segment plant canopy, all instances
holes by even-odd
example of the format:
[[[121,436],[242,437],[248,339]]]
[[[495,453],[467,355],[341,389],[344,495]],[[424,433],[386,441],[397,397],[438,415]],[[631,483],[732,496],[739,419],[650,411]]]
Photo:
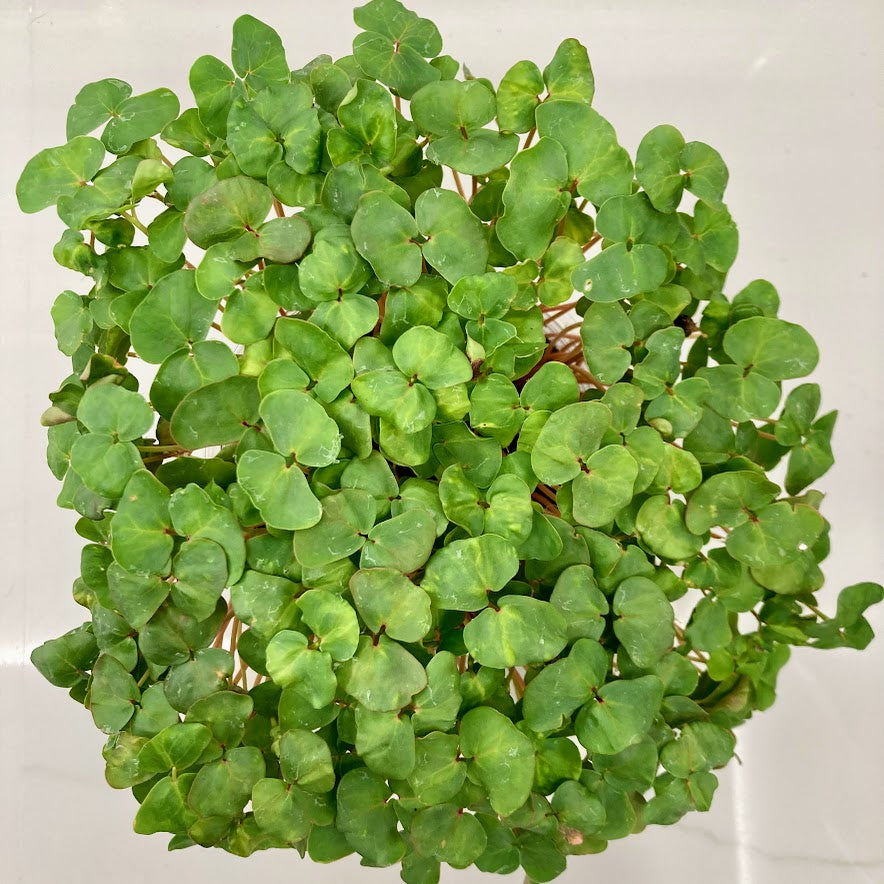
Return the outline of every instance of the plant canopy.
[[[73,595],[88,621],[33,651],[33,665],[87,708],[104,733],[107,783],[137,798],[136,833],[171,833],[170,849],[214,845],[238,855],[288,846],[323,863],[357,852],[368,867],[399,864],[408,884],[437,883],[442,863],[549,882],[564,870],[567,855],[600,852],[610,841],[710,806],[720,769],[735,753],[734,727],[774,702],[777,677],[793,646],[865,648],[873,634],[863,612],[884,594],[874,582],[844,588],[830,616],[816,606],[829,534],[814,484],[831,465],[834,410],[820,414],[820,387],[801,380],[816,367],[818,348],[803,327],[781,317],[773,285],[758,279],[728,298],[724,282],[737,253],[738,230],[723,200],[729,172],[717,151],[665,124],[649,130],[632,159],[593,104],[594,78],[585,47],[566,38],[544,68],[518,60],[496,86],[444,54],[437,26],[392,0],[372,0],[353,13],[360,30],[347,57],[320,56],[293,71],[277,32],[248,14],[234,21],[231,63],[203,55],[189,72],[195,106],[183,110],[167,88],[136,95],[118,78],[84,85],[68,112],[66,143],[40,151],[22,171],[16,194],[25,213],[55,206],[65,228],[52,255],[88,282],[58,295],[51,310],[58,346],[73,364],[45,411],[49,463],[84,544]]]

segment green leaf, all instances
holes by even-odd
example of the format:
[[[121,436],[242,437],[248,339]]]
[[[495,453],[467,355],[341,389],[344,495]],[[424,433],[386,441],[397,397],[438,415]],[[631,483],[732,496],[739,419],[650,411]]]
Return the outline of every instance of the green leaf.
[[[294,630],[283,630],[275,634],[266,647],[266,662],[267,670],[274,682],[281,687],[292,687],[297,689],[314,710],[319,710],[329,705],[334,699],[337,684],[330,655],[307,647],[307,638],[301,633]]]
[[[424,856],[430,856],[440,861],[449,863],[453,868],[464,869],[471,865],[484,851],[487,845],[487,837],[484,829],[476,816],[462,811],[456,804],[441,804],[420,811],[416,814],[412,823],[411,838],[416,850]]]
[[[311,321],[323,329],[347,350],[351,349],[359,338],[370,333],[378,323],[379,315],[378,302],[370,297],[359,295],[345,295],[334,301],[326,301],[318,305],[311,317]]]
[[[534,512],[531,501],[531,490],[524,480],[515,475],[500,475],[493,481],[486,494],[486,506],[480,509],[484,512],[484,533],[500,536],[518,547],[529,538],[534,526]]]
[[[198,620],[204,620],[211,616],[216,607],[217,601],[227,584],[227,559],[220,545],[206,538],[199,538],[182,543],[173,560],[172,570],[176,579],[171,588],[172,599],[176,607]]]
[[[421,248],[415,240],[419,233],[417,223],[412,215],[386,194],[381,192],[373,192],[361,197],[351,227],[353,240],[359,253],[367,260],[381,281],[390,285],[410,286],[420,278],[422,261]]]
[[[280,264],[296,262],[305,252],[310,242],[312,234],[309,224],[302,216],[295,216],[274,218],[264,223],[255,231],[247,231],[234,242],[231,249],[232,256],[240,261],[250,262],[260,257]]]
[[[637,666],[647,669],[653,667],[666,651],[671,648],[675,637],[673,609],[667,597],[654,581],[642,576],[633,576],[619,584],[612,602],[612,608],[617,617],[614,623],[615,635]]]
[[[319,648],[337,662],[349,660],[354,654],[358,645],[360,629],[355,611],[345,599],[333,592],[319,589],[306,591],[298,598],[297,603],[304,621],[319,641]]]
[[[293,730],[283,733],[279,739],[278,751],[281,771],[285,781],[296,785],[308,792],[323,793],[331,791],[334,787],[336,779],[328,744],[318,735],[306,730]]]
[[[356,740],[356,750],[369,769],[385,777],[401,779],[409,776],[415,767],[415,739],[410,717],[401,715],[397,712],[380,712],[357,706],[355,712]]]
[[[196,774],[187,797],[188,806],[200,817],[219,817],[231,819],[240,813],[251,796],[254,785],[265,776],[265,761],[259,749],[251,746],[228,749],[223,759],[205,764]]]
[[[685,504],[678,500],[670,500],[666,494],[647,498],[636,514],[635,528],[645,546],[661,558],[673,561],[687,561],[697,554],[704,544],[704,538],[689,531],[684,522]]]
[[[522,133],[528,132],[535,124],[535,111],[540,103],[540,96],[544,89],[544,81],[541,72],[533,61],[519,61],[508,70],[500,82],[496,95],[498,125],[501,130]]]
[[[810,432],[815,418],[819,410],[821,399],[821,391],[817,384],[805,383],[791,390],[785,402],[780,416],[773,429],[777,441],[783,446],[792,447],[799,445]]]
[[[357,653],[345,666],[341,683],[344,690],[366,708],[375,711],[397,711],[411,702],[412,697],[427,686],[427,674],[418,661],[398,643],[382,634],[373,641],[371,637],[362,635]]]
[[[569,641],[582,637],[599,639],[605,627],[603,617],[608,611],[608,602],[596,583],[592,570],[588,565],[578,564],[565,568],[558,577],[549,600],[566,618],[566,631]]]
[[[169,502],[169,512],[176,531],[189,539],[204,537],[217,543],[223,548],[227,558],[229,580],[232,584],[239,580],[245,564],[245,547],[242,531],[234,516],[227,508],[212,501],[207,492],[195,484],[190,484],[173,492]]]
[[[682,381],[669,388],[649,403],[645,410],[645,419],[654,426],[660,420],[668,422],[671,436],[678,438],[684,438],[696,427],[703,415],[703,406],[711,391],[708,381],[700,377],[692,377]]]
[[[637,242],[658,245],[669,245],[678,238],[681,230],[677,216],[664,214],[653,209],[647,194],[639,192],[628,196],[618,196],[606,201],[599,211],[596,223],[597,230],[607,239],[625,243],[629,246]]]
[[[119,564],[128,570],[164,574],[168,573],[173,543],[168,507],[170,496],[168,491],[148,470],[139,470],[132,475],[123,492],[111,524],[111,546],[114,557]]]
[[[502,538],[492,534],[487,534],[479,537],[453,541],[435,553],[427,564],[420,587],[429,594],[434,604],[441,609],[464,611],[477,611],[487,606],[489,593],[500,591],[517,573],[519,565],[516,549]]]
[[[354,9],[353,16],[355,23],[364,30],[379,33],[393,40],[412,48],[426,58],[432,58],[440,53],[442,46],[442,40],[438,30],[431,21],[419,17],[396,0],[371,0],[364,5]]]
[[[490,318],[499,318],[506,315],[518,293],[517,283],[512,277],[501,273],[489,272],[483,274],[464,277],[457,281],[448,294],[447,302],[450,309],[463,318],[481,321]]]
[[[132,346],[145,361],[157,364],[161,363],[174,352],[204,339],[210,328],[217,309],[215,303],[208,301],[200,295],[195,283],[195,273],[190,270],[179,270],[161,278],[133,312],[129,324]]]
[[[233,611],[242,623],[269,638],[281,630],[287,629],[297,622],[298,614],[296,599],[299,592],[299,586],[282,576],[262,573],[258,571],[247,570],[239,581],[231,586],[230,595]]]
[[[187,394],[203,386],[238,374],[239,366],[237,359],[228,346],[220,341],[201,341],[188,348],[182,348],[166,358],[158,370],[150,390],[150,402],[161,416],[170,420],[176,407]]]
[[[424,60],[436,56],[441,50],[441,38],[435,25],[427,19],[420,18],[396,0],[373,0],[365,5],[354,10],[354,21],[368,33],[359,34],[354,41],[353,50],[357,63],[368,76],[378,79],[404,98],[409,99],[422,86],[439,78],[439,72]]]
[[[89,134],[117,113],[120,106],[131,94],[131,86],[126,82],[113,78],[107,78],[87,84],[81,88],[67,114],[66,135],[69,142],[77,137]]]
[[[435,730],[446,731],[452,728],[457,719],[462,700],[460,688],[460,675],[454,655],[446,651],[437,651],[426,666],[427,686],[412,699],[413,712],[412,723],[416,733],[427,733]]]
[[[629,248],[625,243],[615,243],[575,269],[571,278],[574,289],[583,292],[591,301],[608,302],[615,301],[652,291],[662,285],[670,268],[665,253],[655,245],[637,244]]]
[[[212,615],[204,620],[198,621],[168,603],[163,605],[139,633],[138,648],[147,662],[162,668],[181,664],[193,658],[196,651],[209,645],[216,633],[226,611],[226,605],[219,601]]]
[[[258,229],[264,222],[271,208],[273,197],[271,191],[259,181],[243,176],[236,176],[219,181],[191,200],[187,207],[184,224],[189,238],[202,249],[217,243],[235,239],[247,231]]]
[[[627,195],[632,192],[633,166],[628,154],[618,143],[613,127],[600,115],[581,101],[559,100],[546,100],[537,108],[536,115],[538,134],[542,137],[549,137],[560,143],[565,150],[568,162],[568,175],[572,182],[576,182],[577,193],[599,206],[612,196]]]
[[[443,136],[484,126],[495,117],[495,101],[493,92],[483,83],[478,80],[445,80],[425,86],[411,101],[411,114],[418,128],[430,134]]]
[[[148,622],[169,594],[170,586],[159,577],[132,572],[120,567],[118,563],[112,562],[107,570],[108,592],[116,610],[120,612],[128,623],[135,629],[140,629]]]
[[[822,417],[812,425],[806,439],[792,449],[789,460],[785,481],[787,493],[795,495],[826,473],[834,462],[831,446],[831,437],[838,412],[831,412]]]
[[[145,797],[138,810],[134,822],[135,833],[146,835],[162,832],[170,832],[183,836],[197,819],[197,815],[188,807],[187,799],[196,774],[179,775],[174,781],[171,777],[165,777],[156,782]]]
[[[166,125],[161,133],[161,138],[169,144],[194,156],[206,156],[211,153],[215,140],[200,118],[199,111],[195,108],[191,108],[182,112],[179,117]]]
[[[173,768],[185,770],[193,765],[200,757],[211,741],[212,733],[201,723],[176,723],[162,730],[148,741],[139,753],[138,764],[142,772],[151,774],[164,773]]]
[[[541,279],[537,288],[538,297],[542,304],[549,306],[556,306],[569,300],[573,293],[571,278],[574,269],[584,261],[583,253],[578,243],[566,235],[556,237],[544,254],[541,264]]]
[[[571,201],[568,162],[564,148],[553,138],[541,138],[536,145],[519,153],[513,160],[510,173],[502,198],[505,209],[495,229],[502,245],[520,260],[539,260],[545,253],[558,223],[564,215]]]
[[[312,827],[309,815],[310,802],[297,788],[293,788],[277,778],[265,778],[257,782],[253,788],[252,797],[252,807],[256,821],[262,830],[288,843],[300,841],[306,837]]]
[[[636,742],[648,732],[661,705],[663,693],[663,684],[657,676],[649,675],[634,679],[609,682],[598,690],[597,699],[590,700],[581,710],[575,722],[576,734],[581,743],[589,752],[609,755],[616,754]]]
[[[266,178],[270,167],[283,158],[283,147],[278,136],[262,117],[257,109],[256,102],[247,102],[243,96],[233,100],[227,122],[227,142],[240,170],[253,178]]]
[[[685,631],[688,640],[693,647],[710,652],[729,644],[733,636],[729,621],[729,611],[722,602],[712,597],[705,597],[699,602],[692,613],[690,621]]]
[[[762,419],[767,417],[775,410],[780,398],[780,390],[777,384],[764,375],[754,370],[744,371],[739,366],[730,364],[699,368],[697,376],[706,380],[710,386],[710,391],[705,404],[721,416],[741,422],[756,418]]]
[[[292,318],[284,318],[277,322],[275,332],[276,341],[291,353],[295,361],[316,382],[311,391],[323,402],[332,402],[350,383],[354,375],[352,361],[345,351],[324,331],[308,321]]]
[[[277,450],[286,457],[293,456],[298,463],[307,466],[320,467],[334,463],[340,450],[340,435],[337,425],[326,413],[320,404],[306,393],[295,390],[277,390],[270,393],[261,401],[259,411],[262,420]]]
[[[77,418],[90,432],[109,434],[122,441],[128,441],[139,438],[153,425],[154,416],[149,404],[138,393],[132,392],[114,384],[100,384],[87,389],[79,403],[77,410]]]
[[[161,88],[136,96],[127,97],[116,106],[115,110],[103,132],[101,138],[108,151],[117,154],[127,153],[132,145],[159,133],[164,127],[178,116],[180,108],[178,97],[168,89]]]
[[[487,175],[510,162],[517,153],[519,145],[518,136],[511,133],[502,133],[485,129],[474,129],[469,132],[466,139],[460,133],[432,139],[427,149],[426,158],[434,163],[447,166],[463,174],[479,176]]]
[[[73,196],[91,180],[101,168],[105,154],[104,145],[94,137],[78,136],[61,146],[42,150],[27,163],[16,184],[16,194],[19,206],[23,212],[34,213],[54,204],[63,196]]]
[[[551,62],[544,70],[543,77],[551,99],[574,100],[591,104],[594,93],[594,78],[586,48],[576,39],[568,38],[559,45]]]
[[[164,261],[175,262],[181,253],[187,240],[183,225],[184,215],[176,209],[172,208],[164,211],[151,222],[148,228],[148,238],[150,249],[156,256]]]
[[[588,367],[600,382],[610,384],[615,383],[623,377],[632,362],[632,355],[629,350],[635,338],[635,332],[629,318],[621,305],[615,302],[593,302],[584,316],[580,334]]]
[[[358,253],[346,226],[336,224],[321,229],[316,234],[311,251],[299,264],[298,282],[303,293],[314,302],[336,301],[344,295],[355,293],[363,288],[370,275],[370,268]]]
[[[819,357],[817,346],[807,331],[798,325],[770,317],[751,317],[739,321],[729,328],[723,339],[723,348],[736,364],[745,370],[752,369],[775,381],[805,376],[815,368]]]
[[[379,84],[369,80],[359,79],[341,101],[337,114],[342,128],[329,130],[327,148],[333,163],[337,165],[363,155],[367,156],[369,161],[381,167],[388,166],[395,157],[397,128],[395,109],[389,92]]]
[[[351,382],[351,388],[360,405],[368,414],[383,418],[403,433],[414,434],[428,427],[436,414],[436,402],[429,390],[421,383],[413,382],[397,371],[379,369],[360,374]],[[446,337],[440,335],[446,345],[452,346]]]
[[[683,728],[679,738],[664,745],[660,754],[660,761],[664,768],[674,776],[687,779],[692,773],[723,767],[733,755],[736,741],[732,732],[709,722],[688,722]]]
[[[417,326],[403,333],[394,344],[392,350],[393,358],[400,371],[412,381],[419,381],[425,386],[432,390],[448,387],[467,382],[472,379],[473,371],[469,360],[461,350],[453,344],[445,334],[425,326]]]
[[[565,620],[557,608],[546,602],[526,596],[507,595],[498,600],[498,609],[488,608],[469,621],[463,631],[464,642],[470,654],[478,663],[495,668],[505,668],[544,662],[557,656],[567,643]]]
[[[537,733],[544,733],[560,729],[573,712],[592,698],[604,683],[610,665],[606,651],[595,641],[583,638],[576,641],[568,656],[545,667],[527,684],[523,698],[523,717],[529,727]]]
[[[140,698],[140,692],[134,679],[122,664],[112,656],[106,653],[99,656],[93,668],[88,704],[96,727],[107,733],[112,733],[123,729],[135,712],[135,705]]]
[[[84,337],[89,333],[93,326],[93,321],[88,308],[88,302],[82,297],[71,291],[64,291],[54,301],[51,310],[56,340],[60,351],[66,355],[72,356],[83,342]]]
[[[684,519],[689,530],[696,534],[702,534],[716,525],[726,528],[733,528],[747,521],[752,513],[766,506],[778,495],[779,487],[755,471],[737,470],[710,476],[690,497]]]
[[[410,573],[418,570],[429,558],[435,542],[435,527],[431,515],[426,511],[412,510],[378,523],[370,530],[360,557],[360,568],[393,568],[404,573]]]
[[[141,457],[132,443],[118,441],[108,434],[88,433],[77,438],[71,448],[70,455],[71,470],[79,476],[85,486],[95,493],[111,500],[119,498],[131,476],[141,468]]]
[[[250,15],[242,15],[235,20],[233,26],[232,60],[235,71],[251,89],[258,91],[272,84],[289,82],[290,71],[279,35],[272,28]]]
[[[357,34],[353,42],[353,54],[361,69],[369,76],[374,77],[387,85],[398,94],[407,99],[411,99],[417,91],[427,84],[439,79],[440,73],[423,58],[419,52],[407,44],[397,46],[395,41],[384,34],[372,32]]]
[[[701,244],[703,260],[711,267],[723,273],[727,271],[734,262],[738,245],[738,235],[737,228],[724,205],[717,208],[699,201],[695,206],[693,219],[688,218],[688,225],[693,239]]]
[[[185,395],[172,414],[171,435],[183,447],[192,450],[238,440],[246,427],[257,424],[258,418],[259,395],[256,380],[251,377],[235,375],[198,388]]]
[[[553,791],[564,781],[578,779],[582,769],[582,760],[580,751],[574,742],[566,737],[552,737],[538,742],[535,764],[535,791],[547,794]]]
[[[530,739],[520,732],[508,718],[491,707],[481,706],[468,711],[463,717],[460,730],[461,752],[464,756],[472,759],[471,772],[486,789],[493,809],[502,816],[507,816],[522,806],[529,796],[534,777],[534,751]]]
[[[420,233],[427,239],[422,248],[425,261],[450,283],[454,284],[464,277],[484,273],[488,258],[488,246],[482,224],[459,195],[451,191],[440,188],[430,188],[422,193],[415,202],[415,217]]]
[[[638,476],[638,466],[635,460],[622,445],[609,445],[602,448],[589,457],[583,469],[573,480],[572,489],[573,500],[572,509],[575,521],[589,527],[601,527],[612,521],[620,510],[632,501],[635,482]]]
[[[467,766],[460,757],[458,736],[435,732],[416,741],[415,765],[408,779],[409,784],[416,798],[424,805],[440,804],[454,797],[462,787],[466,778]]]
[[[666,213],[675,212],[680,202],[684,186],[684,179],[681,172],[681,158],[685,143],[681,133],[669,124],[656,127],[646,134],[640,143],[636,156],[636,178],[657,210]]]
[[[233,70],[218,58],[207,55],[197,59],[192,66],[189,75],[189,83],[199,111],[200,120],[210,133],[220,138],[225,138],[227,131],[227,119],[234,95],[240,92],[242,88],[237,82]]]
[[[606,823],[606,813],[604,805],[595,795],[579,782],[567,781],[558,787],[551,800],[551,806],[561,824],[567,829],[573,830],[576,834],[584,837],[593,835]]]
[[[343,775],[337,789],[337,815],[335,824],[350,845],[374,866],[387,866],[399,861],[405,852],[405,844],[397,830],[398,819],[391,799],[392,793],[381,777],[364,768],[356,768]]]
[[[352,554],[361,548],[375,521],[376,507],[374,498],[365,491],[346,488],[322,498],[322,514],[320,520],[313,526],[296,532],[294,540],[295,554],[299,562],[305,567],[322,567]]]
[[[684,186],[701,200],[713,206],[720,206],[729,175],[728,170],[720,154],[707,144],[696,142],[687,142],[681,152],[679,162],[684,172]]]
[[[173,667],[166,678],[165,685],[166,698],[175,709],[181,712],[187,712],[192,704],[198,700],[216,693],[228,685],[228,679],[233,675],[234,661],[229,652],[221,648],[204,648],[197,651],[192,659]]]
[[[580,402],[564,406],[552,414],[543,426],[531,453],[532,469],[540,481],[556,486],[574,478],[580,473],[589,457],[597,450],[604,434],[611,422],[611,411],[599,402]]]
[[[780,501],[761,508],[753,519],[744,522],[733,529],[728,536],[726,543],[727,550],[734,558],[752,567],[761,568],[768,566],[781,565],[798,557],[802,549],[809,548],[816,540],[823,528],[823,518],[811,507],[800,506],[793,509],[787,501]]]
[[[97,645],[89,624],[84,624],[58,638],[46,641],[31,652],[30,659],[35,668],[53,685],[69,688],[86,679],[98,655]]]

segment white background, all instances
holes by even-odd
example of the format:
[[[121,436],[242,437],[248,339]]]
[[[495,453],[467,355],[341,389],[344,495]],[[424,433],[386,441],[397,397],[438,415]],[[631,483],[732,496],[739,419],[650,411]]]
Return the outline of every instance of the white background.
[[[881,351],[882,84],[880,59],[884,14],[877,0],[746,2],[501,0],[413,0],[418,11],[437,20],[448,52],[495,81],[519,58],[532,58],[543,67],[562,38],[575,35],[589,47],[597,82],[596,108],[614,124],[624,145],[633,153],[644,131],[664,121],[720,150],[732,172],[727,201],[741,231],[740,254],[730,277],[729,293],[761,275],[779,287],[783,317],[804,324],[819,342],[823,407],[841,409],[835,437],[836,467],[817,485],[828,494],[822,511],[834,523],[822,605],[830,610],[839,587],[882,576]],[[187,75],[191,61],[205,52],[228,58],[231,21],[244,10],[266,20],[281,32],[293,68],[322,52],[345,55],[355,32],[347,1],[189,0],[129,3],[118,0],[0,0],[3,69],[0,201],[2,280],[3,483],[0,645],[0,848],[5,882],[185,881],[219,884],[238,881],[396,881],[396,870],[361,870],[352,859],[326,868],[300,860],[292,850],[241,859],[197,848],[167,855],[164,836],[140,837],[131,832],[134,799],[103,784],[102,740],[88,713],[41,679],[26,662],[31,648],[81,622],[68,588],[78,572],[79,548],[71,513],[54,508],[57,485],[45,466],[39,415],[68,365],[55,350],[48,307],[60,289],[79,285],[79,277],[54,265],[50,250],[62,228],[51,209],[37,216],[20,216],[12,194],[19,171],[33,152],[64,141],[65,112],[81,84],[111,75],[128,81],[136,93],[168,85],[190,106]],[[884,880],[883,638],[865,653],[798,650],[782,675],[778,704],[738,730],[741,763],[724,770],[713,811],[612,844],[604,855],[573,859],[563,881],[605,880],[691,884],[849,884]],[[444,870],[443,881],[478,881],[481,873]],[[869,619],[884,632],[881,608]]]

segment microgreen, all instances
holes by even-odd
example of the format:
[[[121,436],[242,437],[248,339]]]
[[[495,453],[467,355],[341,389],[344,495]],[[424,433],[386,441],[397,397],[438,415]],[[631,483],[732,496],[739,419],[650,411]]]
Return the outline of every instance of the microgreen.
[[[665,124],[649,131],[632,159],[592,103],[596,87],[586,48],[567,38],[543,67],[519,60],[496,86],[443,54],[438,28],[394,0],[372,0],[356,10],[352,56],[319,56],[293,71],[277,32],[248,14],[234,22],[231,63],[203,55],[189,71],[195,108],[163,88],[137,95],[121,79],[104,79],[80,89],[67,117],[67,143],[38,152],[21,173],[16,192],[24,213],[55,206],[66,227],[52,254],[87,280],[80,291],[62,291],[50,309],[59,348],[72,362],[45,414],[49,463],[85,543],[73,597],[90,615],[84,624],[32,652],[36,669],[89,709],[106,742],[107,782],[137,797],[136,833],[170,832],[170,849],[213,845],[239,855],[286,846],[323,863],[357,852],[368,866],[400,865],[408,884],[435,884],[442,863],[548,881],[564,871],[567,855],[599,852],[611,840],[709,808],[720,769],[735,755],[735,727],[774,701],[777,677],[793,646],[864,648],[874,636],[863,613],[884,595],[875,582],[846,587],[830,616],[817,606],[829,531],[814,484],[831,467],[834,412],[820,414],[819,386],[792,382],[813,372],[819,352],[808,331],[779,315],[778,293],[761,279],[731,297],[724,293],[738,232],[723,200],[729,172],[717,151]]]

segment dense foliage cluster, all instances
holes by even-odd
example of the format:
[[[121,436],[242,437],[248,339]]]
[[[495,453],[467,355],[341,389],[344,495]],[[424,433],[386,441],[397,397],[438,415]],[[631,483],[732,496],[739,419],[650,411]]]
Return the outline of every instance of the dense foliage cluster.
[[[568,38],[544,69],[520,60],[496,87],[442,54],[438,29],[394,0],[374,0],[357,10],[353,54],[335,61],[324,55],[293,72],[275,31],[247,14],[234,22],[232,64],[202,56],[189,74],[197,108],[184,110],[166,88],[133,96],[127,83],[111,78],[84,86],[67,116],[67,143],[35,155],[19,179],[18,198],[26,213],[54,205],[67,228],[53,251],[57,262],[92,279],[88,294],[64,291],[51,307],[57,339],[74,370],[50,396],[48,460],[86,543],[73,595],[91,620],[33,652],[37,669],[87,707],[104,733],[107,782],[138,798],[137,833],[172,832],[171,848],[215,845],[242,856],[267,847],[292,847],[323,863],[357,851],[368,866],[401,863],[406,882],[437,882],[440,862],[549,881],[564,869],[567,855],[601,851],[608,841],[710,806],[718,769],[734,755],[733,727],[770,703],[790,645],[863,648],[873,636],[862,612],[883,595],[871,582],[845,588],[831,617],[815,606],[828,532],[812,483],[830,467],[834,411],[821,415],[818,385],[782,386],[814,369],[818,350],[806,330],[779,317],[775,287],[759,279],[729,299],[722,291],[737,249],[737,229],[722,199],[728,172],[717,151],[661,125],[644,136],[634,163],[592,104],[594,80],[585,47]]]

